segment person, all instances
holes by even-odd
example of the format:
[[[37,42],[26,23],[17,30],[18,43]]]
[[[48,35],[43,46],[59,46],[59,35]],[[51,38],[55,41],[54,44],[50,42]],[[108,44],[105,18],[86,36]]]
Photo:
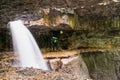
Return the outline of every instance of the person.
[[[55,50],[56,51],[58,47],[58,38],[54,36],[52,36],[51,39],[52,50],[54,51]]]

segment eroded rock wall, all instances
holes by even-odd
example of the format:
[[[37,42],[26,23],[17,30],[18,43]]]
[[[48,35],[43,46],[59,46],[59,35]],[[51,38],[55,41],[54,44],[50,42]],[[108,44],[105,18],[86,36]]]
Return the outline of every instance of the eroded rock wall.
[[[120,59],[119,61],[120,55],[120,50],[114,49],[116,50],[112,49],[114,50],[106,50],[102,52],[97,51],[95,52],[89,52],[81,54],[83,59],[84,59],[85,62],[88,68],[89,72],[90,75],[93,80],[119,80],[120,78],[119,70],[120,66]]]

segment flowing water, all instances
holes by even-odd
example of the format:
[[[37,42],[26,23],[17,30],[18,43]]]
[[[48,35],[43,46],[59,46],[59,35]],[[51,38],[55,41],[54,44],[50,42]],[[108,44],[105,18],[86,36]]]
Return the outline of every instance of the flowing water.
[[[9,23],[11,32],[12,34],[13,45],[15,54],[18,58],[19,62],[17,65],[20,67],[30,67],[37,68],[45,70],[49,70],[49,69],[46,63],[43,58],[40,50],[35,40],[30,32],[27,28],[23,23],[21,20],[16,20],[18,21],[12,21]]]

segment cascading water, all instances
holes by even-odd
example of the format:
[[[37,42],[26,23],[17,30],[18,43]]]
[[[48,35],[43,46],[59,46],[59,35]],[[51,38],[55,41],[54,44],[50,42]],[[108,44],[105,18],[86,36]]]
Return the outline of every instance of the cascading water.
[[[12,34],[13,45],[15,54],[16,55],[18,56],[18,60],[20,61],[19,66],[22,67],[30,67],[37,68],[45,70],[49,70],[49,69],[46,63],[43,58],[40,50],[35,40],[30,32],[26,27],[21,20],[16,20],[18,21],[12,21],[9,23],[11,32]]]

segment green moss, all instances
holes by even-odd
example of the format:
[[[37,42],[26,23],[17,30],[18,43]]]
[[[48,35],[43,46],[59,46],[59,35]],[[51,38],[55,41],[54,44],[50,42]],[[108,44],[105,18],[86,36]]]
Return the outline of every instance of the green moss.
[[[75,23],[73,17],[74,16],[69,16],[69,24],[72,28],[73,29],[74,29],[74,25]]]
[[[69,24],[72,28],[73,29],[77,30],[80,29],[80,23],[79,19],[78,14],[74,13],[74,15],[69,15]]]

